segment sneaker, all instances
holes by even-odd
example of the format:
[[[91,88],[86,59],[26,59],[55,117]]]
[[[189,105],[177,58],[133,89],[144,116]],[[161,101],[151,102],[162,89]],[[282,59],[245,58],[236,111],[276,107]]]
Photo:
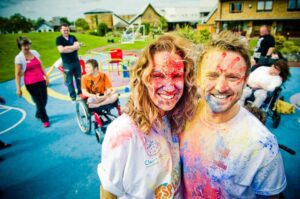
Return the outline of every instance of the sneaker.
[[[50,124],[47,120],[47,122],[43,122],[43,126],[46,128],[50,126]]]

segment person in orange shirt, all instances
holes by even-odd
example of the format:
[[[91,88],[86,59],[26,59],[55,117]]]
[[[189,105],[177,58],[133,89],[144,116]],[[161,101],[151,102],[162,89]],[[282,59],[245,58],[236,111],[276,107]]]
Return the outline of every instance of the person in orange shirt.
[[[86,63],[85,70],[86,70],[86,74],[82,77],[82,92],[84,96],[88,98],[87,103],[89,108],[94,108],[105,105],[110,104],[114,102],[118,99],[118,94],[114,88],[113,88],[108,76],[104,73],[99,71],[98,67],[98,63],[97,61],[93,59],[89,59]]]

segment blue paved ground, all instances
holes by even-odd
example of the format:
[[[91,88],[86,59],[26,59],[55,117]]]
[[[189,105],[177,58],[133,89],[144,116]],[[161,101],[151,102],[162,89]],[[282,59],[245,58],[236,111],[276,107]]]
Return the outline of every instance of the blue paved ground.
[[[27,114],[25,120],[19,125],[7,132],[0,135],[0,139],[12,144],[12,147],[0,151],[0,157],[4,158],[4,161],[0,162],[0,187],[1,193],[0,198],[5,198],[9,199],[22,198],[38,199],[68,198],[72,199],[77,198],[99,198],[99,182],[96,170],[97,165],[100,160],[101,145],[97,143],[94,134],[86,135],[81,133],[77,125],[75,113],[75,106],[69,101],[62,100],[50,95],[48,100],[47,109],[51,123],[51,127],[46,129],[42,127],[41,122],[35,119],[34,115],[35,111],[33,105],[29,103],[23,98],[17,97],[15,93],[15,85],[14,81],[10,81],[0,84],[0,96],[4,97],[7,102],[6,106],[22,108]],[[300,112],[298,109],[296,114],[283,116],[282,122],[277,130],[270,128],[277,137],[280,143],[288,146],[298,152],[296,156],[291,156],[282,150],[288,182],[288,186],[285,192],[286,198],[297,198],[297,193],[300,189],[298,181],[300,179],[299,166],[300,160],[299,156],[300,148],[299,134],[300,120]],[[2,132],[22,119],[22,113],[18,110],[12,110],[5,112],[0,108],[0,132]],[[292,68],[292,79],[286,83],[286,89],[282,92],[287,101],[294,93],[300,93],[300,68]],[[62,78],[58,78],[51,83],[50,88],[63,95],[67,95],[67,90],[62,82]],[[127,98],[123,98],[120,104],[125,104]],[[269,122],[266,126],[271,126]]]

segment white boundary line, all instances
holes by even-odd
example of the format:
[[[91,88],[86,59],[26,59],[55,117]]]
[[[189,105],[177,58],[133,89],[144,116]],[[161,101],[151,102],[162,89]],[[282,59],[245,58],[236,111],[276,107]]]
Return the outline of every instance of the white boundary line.
[[[27,114],[26,113],[23,109],[18,108],[9,106],[1,105],[0,104],[0,108],[2,108],[10,110],[16,110],[22,113],[22,118],[16,123],[10,127],[2,131],[0,131],[0,134],[3,134],[14,128],[20,124],[26,117]],[[7,112],[6,110],[5,112]]]

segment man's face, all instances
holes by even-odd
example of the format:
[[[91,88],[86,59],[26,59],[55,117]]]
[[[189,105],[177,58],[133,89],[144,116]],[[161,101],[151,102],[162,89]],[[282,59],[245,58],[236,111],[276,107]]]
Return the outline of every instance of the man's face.
[[[154,104],[160,109],[163,114],[167,111],[169,111],[173,109],[181,97],[183,93],[184,85],[184,63],[182,59],[179,55],[175,54],[174,55],[166,51],[161,52],[156,52],[153,57],[153,67],[152,71],[150,75],[150,80],[147,86],[148,92],[151,99]]]
[[[87,75],[93,75],[96,69],[93,68],[92,64],[88,63],[85,65],[85,70]]]
[[[208,52],[203,58],[201,65],[201,78],[200,87],[201,97],[205,99],[206,103],[210,109],[214,113],[224,113],[229,112],[231,108],[235,105],[240,98],[245,84],[246,79],[245,74],[247,69],[246,64],[244,60],[238,53],[229,51],[221,51],[213,49]]]
[[[68,26],[62,26],[60,31],[63,36],[66,37],[69,35],[69,31],[70,31]]]
[[[268,30],[267,27],[263,26],[261,27],[260,28],[260,35],[263,36],[268,34]]]

